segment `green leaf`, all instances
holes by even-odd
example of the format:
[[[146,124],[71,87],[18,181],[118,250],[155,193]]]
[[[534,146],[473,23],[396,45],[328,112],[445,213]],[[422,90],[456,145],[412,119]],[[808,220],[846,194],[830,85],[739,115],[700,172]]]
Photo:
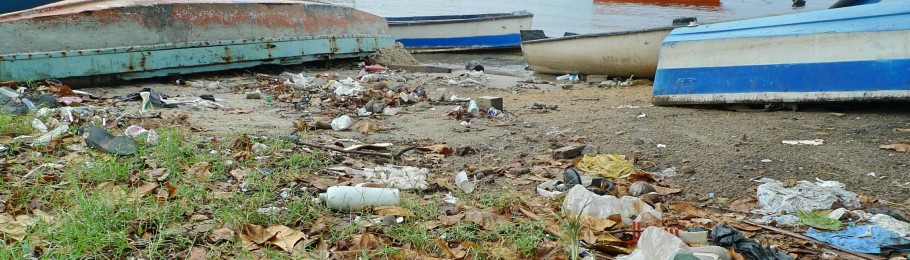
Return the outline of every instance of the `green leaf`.
[[[805,212],[801,210],[798,210],[797,215],[801,221],[803,223],[812,227],[825,230],[831,230],[833,231],[842,229],[843,225],[841,221],[833,219],[823,216],[816,215],[810,212]]]

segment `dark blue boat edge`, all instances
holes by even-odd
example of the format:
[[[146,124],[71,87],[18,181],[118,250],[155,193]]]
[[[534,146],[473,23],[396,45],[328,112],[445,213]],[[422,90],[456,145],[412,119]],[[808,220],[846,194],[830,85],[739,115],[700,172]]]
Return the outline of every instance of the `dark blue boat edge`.
[[[832,92],[867,91],[910,90],[910,59],[889,59],[887,60],[875,60],[790,64],[759,65],[689,68],[659,68],[656,73],[653,91],[653,96],[676,95],[732,94],[743,93],[784,92]]]
[[[514,34],[497,35],[481,36],[460,37],[444,38],[426,38],[396,39],[396,41],[401,43],[407,48],[457,48],[480,47],[516,47],[520,46],[520,34]]]

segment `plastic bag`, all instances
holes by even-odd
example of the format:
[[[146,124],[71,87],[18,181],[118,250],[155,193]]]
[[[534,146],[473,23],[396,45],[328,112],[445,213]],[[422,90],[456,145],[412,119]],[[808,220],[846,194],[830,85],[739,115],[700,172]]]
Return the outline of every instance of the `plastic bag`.
[[[583,185],[577,185],[569,190],[563,202],[563,208],[565,213],[572,214],[582,214],[600,218],[607,218],[616,214],[620,215],[624,223],[630,224],[632,220],[631,218],[635,216],[635,221],[644,222],[648,222],[649,218],[661,219],[662,215],[652,207],[638,198],[630,196],[619,198],[610,195],[602,196],[596,194],[588,190]]]
[[[712,239],[715,245],[726,247],[733,247],[737,253],[741,254],[745,259],[766,260],[792,260],[793,258],[783,253],[779,253],[772,249],[764,247],[754,239],[746,238],[741,232],[726,224],[715,227],[711,233]]]
[[[847,207],[859,207],[860,205],[858,197],[854,192],[845,191],[845,184],[835,181],[826,181],[818,180],[814,183],[807,181],[799,181],[794,187],[786,188],[781,182],[767,178],[762,178],[760,181],[765,183],[758,186],[757,191],[757,198],[762,208],[756,211],[766,214],[796,213],[798,209],[810,211],[830,209],[835,202],[840,202]]]

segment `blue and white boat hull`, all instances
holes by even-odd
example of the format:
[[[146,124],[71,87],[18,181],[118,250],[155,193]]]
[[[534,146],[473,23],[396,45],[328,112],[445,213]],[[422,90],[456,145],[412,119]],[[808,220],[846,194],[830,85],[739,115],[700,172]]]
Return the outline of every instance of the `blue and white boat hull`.
[[[464,49],[520,47],[520,31],[531,29],[533,15],[524,11],[508,14],[459,15],[451,16],[398,17],[387,18],[391,35],[408,49]]]
[[[663,42],[653,90],[653,103],[660,105],[687,104],[826,102],[902,100],[910,100],[910,2],[901,1],[851,7],[675,29]]]

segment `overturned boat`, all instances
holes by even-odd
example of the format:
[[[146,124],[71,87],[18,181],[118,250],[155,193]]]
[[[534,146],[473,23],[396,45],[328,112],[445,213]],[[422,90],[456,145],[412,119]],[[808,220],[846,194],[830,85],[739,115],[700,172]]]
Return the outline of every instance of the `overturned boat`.
[[[653,103],[658,105],[689,104],[821,102],[851,101],[910,100],[910,21],[910,5],[905,1],[897,1],[730,22],[675,29],[662,44],[659,64],[653,90]]]
[[[244,68],[267,64],[296,64],[309,61],[367,56],[379,48],[393,44],[385,19],[356,9],[315,2],[287,0],[203,0],[68,0],[20,12],[0,15],[0,74],[0,81],[29,81],[54,78],[109,76],[125,79],[145,78],[171,75]]]
[[[660,48],[660,44],[673,28],[681,26],[688,26],[696,24],[696,18],[692,17],[674,19],[672,26],[642,30],[595,34],[570,34],[557,38],[546,38],[541,31],[523,31],[521,48],[526,61],[532,70],[539,73],[556,74],[576,74],[622,76],[633,76],[641,78],[652,78],[655,74],[657,66]]]
[[[533,14],[523,11],[518,12],[469,15],[396,17],[386,17],[391,35],[408,49],[423,50],[453,50],[499,48],[517,48],[521,41],[519,31],[531,29]]]

